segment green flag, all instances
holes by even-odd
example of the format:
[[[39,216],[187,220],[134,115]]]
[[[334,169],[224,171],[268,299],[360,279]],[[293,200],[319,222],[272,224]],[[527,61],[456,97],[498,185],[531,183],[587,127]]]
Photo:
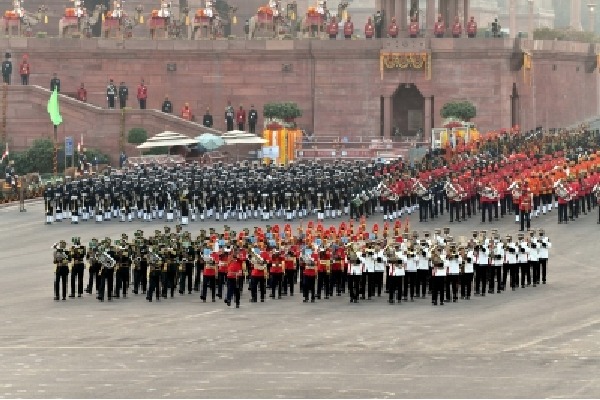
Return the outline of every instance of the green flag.
[[[49,113],[51,121],[52,121],[53,125],[57,126],[62,123],[62,118],[60,114],[59,108],[58,95],[57,89],[54,89],[53,93],[52,93],[47,105],[47,112]]]

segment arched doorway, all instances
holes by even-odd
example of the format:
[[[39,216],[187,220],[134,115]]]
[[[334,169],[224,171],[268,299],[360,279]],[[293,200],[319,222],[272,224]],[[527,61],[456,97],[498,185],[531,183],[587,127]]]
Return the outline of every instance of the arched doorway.
[[[414,137],[423,132],[425,125],[425,117],[424,113],[425,105],[425,101],[424,97],[415,85],[411,83],[401,83],[393,96],[392,102],[393,106],[391,118],[392,135],[394,138],[409,137]]]

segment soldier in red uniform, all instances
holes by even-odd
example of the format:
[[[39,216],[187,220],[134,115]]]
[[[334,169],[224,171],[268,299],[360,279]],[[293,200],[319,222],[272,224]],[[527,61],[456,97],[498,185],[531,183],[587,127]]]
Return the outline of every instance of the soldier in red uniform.
[[[342,291],[344,287],[343,280],[343,276],[344,266],[343,261],[345,257],[344,250],[343,246],[337,249],[334,255],[334,258],[331,265],[332,276],[331,277],[330,293],[333,295],[333,288],[335,285],[336,289],[337,296],[341,296]]]
[[[87,91],[84,86],[84,83],[81,83],[80,88],[78,88],[77,93],[77,100],[84,102],[88,101],[87,100]]]
[[[397,38],[399,29],[396,23],[396,17],[392,18],[392,21],[388,28],[388,33],[389,37],[393,38]]]
[[[332,17],[330,22],[327,28],[327,31],[329,35],[329,38],[334,40],[337,39],[338,31],[338,24],[335,17],[336,16]]]
[[[471,15],[470,20],[467,24],[466,29],[468,38],[475,38],[477,34],[477,24],[475,21],[473,15],[472,17]]]
[[[525,225],[525,219],[526,221],[527,230],[531,229],[530,228],[531,220],[531,212],[533,205],[533,194],[530,188],[527,180],[524,181],[522,193],[519,199],[520,223],[520,231],[524,231]]]
[[[344,24],[344,35],[345,39],[351,39],[354,32],[354,28],[353,23],[350,16],[349,17],[348,15],[347,20]]]
[[[264,302],[265,298],[266,286],[266,263],[263,261],[259,261],[259,264],[254,264],[251,273],[251,302],[257,302],[258,298],[258,290],[260,287],[261,298],[261,302]]]
[[[418,35],[420,30],[418,21],[417,21],[415,17],[412,17],[408,29],[410,38],[417,38]]]
[[[241,260],[238,259],[237,255],[234,255],[229,261],[227,268],[227,293],[225,303],[230,307],[232,297],[234,297],[237,309],[240,305],[240,288],[238,284],[238,278],[243,275]]]
[[[206,263],[203,272],[203,278],[202,293],[200,297],[203,302],[206,302],[207,290],[209,285],[212,293],[212,302],[215,302],[216,287],[215,280],[217,268],[214,259],[212,259]]]
[[[192,120],[192,112],[189,106],[189,103],[185,103],[185,104],[181,111],[181,118],[185,120],[190,121]]]
[[[434,25],[434,36],[437,38],[442,38],[444,37],[445,27],[444,21],[443,21],[441,16],[438,16],[438,20],[437,21]]]
[[[331,262],[331,252],[329,248],[325,250],[320,251],[319,255],[318,272],[317,295],[316,294],[317,299],[321,300],[321,292],[324,291],[325,293],[325,299],[329,299],[330,291]]]
[[[236,112],[236,121],[238,125],[238,130],[243,131],[244,131],[244,127],[246,120],[246,111],[244,110],[242,105],[240,105],[238,110]]]
[[[225,286],[227,276],[229,260],[229,253],[225,252],[221,252],[218,257],[218,271],[216,286],[217,284],[217,297],[222,300],[223,288],[224,284]]]
[[[145,84],[143,79],[142,79],[140,84],[137,89],[137,98],[139,103],[140,109],[146,109],[147,93],[147,88]]]
[[[460,37],[462,34],[462,26],[461,24],[458,16],[456,16],[455,19],[455,21],[452,28],[452,32],[453,38],[460,38]]]
[[[301,269],[303,266],[303,295],[304,297],[303,302],[308,302],[309,294],[310,291],[311,297],[311,302],[315,302],[315,282],[316,272],[315,265],[314,261],[310,260],[306,264],[304,258],[301,262]]]
[[[374,34],[374,26],[371,20],[371,17],[369,17],[364,29],[366,39],[372,39]]]
[[[282,298],[282,287],[283,281],[284,263],[284,259],[281,253],[278,251],[272,255],[270,272],[271,282],[270,280],[271,293],[270,297],[275,299],[275,295],[276,289],[278,294],[277,298],[280,299]]]
[[[284,295],[287,295],[288,291],[288,286],[289,288],[290,297],[294,295],[294,288],[296,269],[296,264],[297,260],[294,252],[290,249],[288,251],[284,261],[284,268],[285,268],[284,272],[285,276],[284,289]]]
[[[28,56],[24,55],[21,62],[19,67],[19,71],[21,78],[22,85],[28,85],[29,83],[30,68],[30,64],[28,62]]]

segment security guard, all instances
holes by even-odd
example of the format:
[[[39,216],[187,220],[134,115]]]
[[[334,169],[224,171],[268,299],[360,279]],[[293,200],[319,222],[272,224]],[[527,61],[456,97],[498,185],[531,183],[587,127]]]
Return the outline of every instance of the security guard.
[[[126,106],[127,101],[128,97],[128,88],[125,83],[125,82],[121,81],[120,86],[119,84],[118,92],[120,108],[121,109],[125,108]]]
[[[109,109],[114,109],[115,107],[115,98],[117,94],[117,89],[115,85],[114,84],[113,79],[110,79],[109,83],[107,86],[106,91],[108,106]]]

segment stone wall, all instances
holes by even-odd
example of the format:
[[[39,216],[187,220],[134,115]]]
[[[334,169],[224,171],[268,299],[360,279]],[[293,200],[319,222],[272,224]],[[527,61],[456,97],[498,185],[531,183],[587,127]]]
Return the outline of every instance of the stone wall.
[[[344,40],[252,41],[236,40],[202,41],[166,41],[134,40],[122,42],[98,39],[82,40],[20,39],[0,39],[0,46],[11,50],[17,61],[23,53],[29,54],[32,67],[31,83],[47,88],[53,71],[62,79],[62,92],[75,92],[80,82],[85,82],[91,107],[72,100],[60,103],[65,113],[65,131],[77,135],[82,132],[98,138],[99,143],[114,150],[118,141],[119,111],[106,110],[105,88],[109,78],[128,83],[130,90],[130,104],[136,110],[135,88],[142,77],[149,88],[148,108],[159,109],[165,95],[170,95],[176,115],[186,101],[199,119],[206,106],[213,110],[216,130],[225,128],[223,113],[228,99],[236,109],[241,104],[247,109],[253,103],[261,115],[258,124],[262,126],[262,104],[272,101],[296,101],[305,114],[297,121],[301,128],[323,135],[368,140],[379,137],[381,130],[381,97],[392,96],[400,84],[412,83],[430,102],[431,126],[440,124],[439,110],[448,100],[470,100],[477,106],[478,115],[475,121],[483,131],[511,125],[510,99],[513,83],[517,84],[520,106],[519,122],[525,130],[536,126],[561,127],[598,114],[598,70],[586,73],[586,65],[599,50],[584,44],[565,42],[518,41],[495,39]],[[11,86],[8,109],[8,133],[17,148],[40,136],[48,135],[50,127],[45,109],[48,94],[37,89],[26,90]],[[429,81],[423,71],[386,70],[381,77],[379,58],[381,51],[424,51],[432,54],[432,77]],[[199,126],[153,111],[133,110],[127,113],[127,127],[148,126],[151,134],[167,127],[193,135],[202,130]],[[533,70],[526,74],[511,67],[511,57],[525,49],[533,53]],[[176,71],[167,71],[167,64],[174,64]]]

